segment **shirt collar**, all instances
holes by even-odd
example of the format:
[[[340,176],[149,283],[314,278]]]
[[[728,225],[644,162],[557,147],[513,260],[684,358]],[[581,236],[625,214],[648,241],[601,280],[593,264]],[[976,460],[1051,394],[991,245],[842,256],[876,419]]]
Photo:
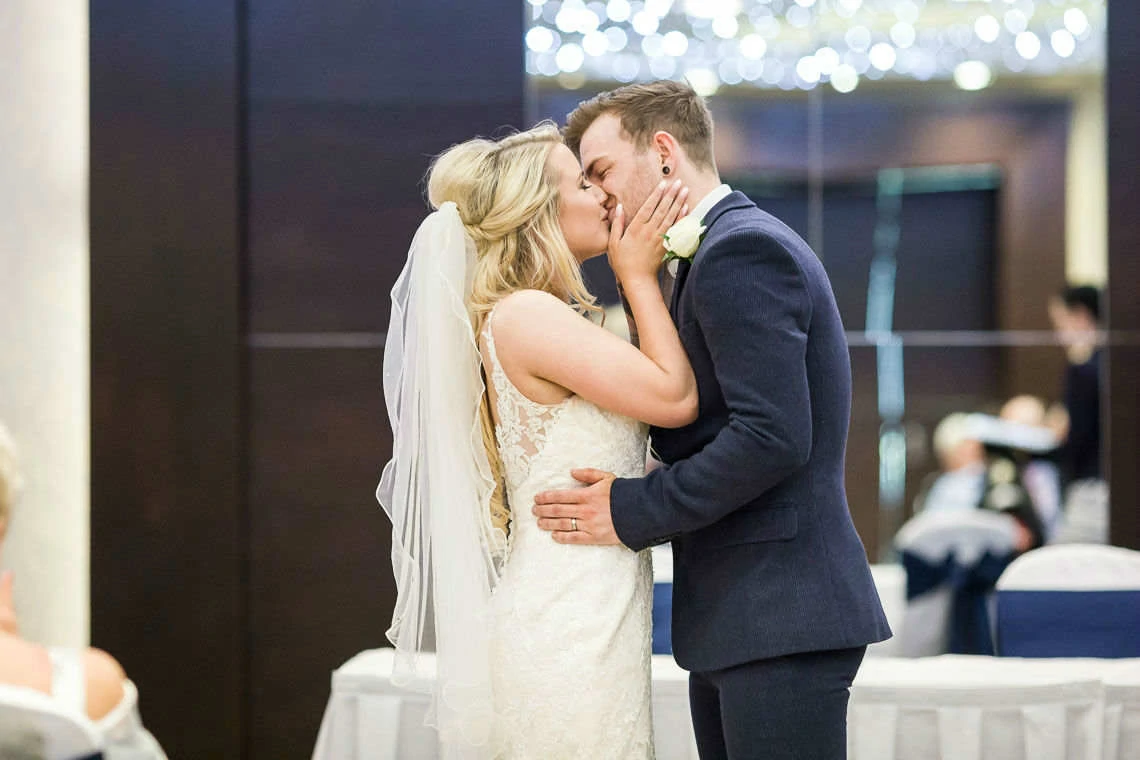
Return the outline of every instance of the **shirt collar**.
[[[732,190],[730,186],[726,184],[721,184],[705,195],[689,215],[703,221],[704,217],[711,211],[714,206],[730,194]]]

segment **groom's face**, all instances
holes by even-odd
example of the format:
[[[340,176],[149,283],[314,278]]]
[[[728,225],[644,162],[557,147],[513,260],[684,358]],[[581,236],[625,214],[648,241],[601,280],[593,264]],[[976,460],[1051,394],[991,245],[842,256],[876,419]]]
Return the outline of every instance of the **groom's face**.
[[[662,178],[659,172],[659,162],[649,149],[642,149],[636,146],[628,134],[622,130],[619,116],[608,112],[597,118],[583,133],[580,143],[580,158],[587,181],[601,188],[607,194],[606,207],[611,210],[619,203],[623,205],[627,220],[637,213],[643,203]]]

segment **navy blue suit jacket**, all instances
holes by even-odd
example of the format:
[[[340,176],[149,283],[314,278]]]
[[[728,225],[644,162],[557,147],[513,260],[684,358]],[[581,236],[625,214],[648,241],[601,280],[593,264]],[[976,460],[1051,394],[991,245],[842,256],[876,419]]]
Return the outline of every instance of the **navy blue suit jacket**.
[[[850,363],[845,333],[825,269],[807,244],[781,221],[757,208],[745,195],[735,191],[714,206],[704,220],[707,232],[691,263],[680,263],[671,310],[697,379],[700,401],[699,418],[686,428],[651,430],[655,455],[667,465],[642,478],[615,480],[610,494],[614,526],[624,545],[636,550],[672,540],[674,552],[673,647],[677,662],[690,671],[708,671],[787,654],[862,646],[891,636],[862,545],[850,517],[844,486],[844,459],[851,403]]]

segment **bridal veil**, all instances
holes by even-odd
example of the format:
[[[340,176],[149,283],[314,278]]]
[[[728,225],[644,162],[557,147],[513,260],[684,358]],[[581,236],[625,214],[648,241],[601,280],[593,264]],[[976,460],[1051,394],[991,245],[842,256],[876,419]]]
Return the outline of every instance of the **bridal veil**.
[[[493,717],[490,669],[490,599],[497,580],[506,537],[492,526],[489,503],[495,485],[481,435],[479,408],[484,388],[479,351],[467,305],[475,259],[475,245],[466,233],[455,204],[448,201],[425,219],[414,237],[406,263],[392,291],[392,313],[384,354],[383,385],[393,436],[392,460],[386,465],[376,494],[393,524],[392,559],[398,594],[388,638],[397,650],[393,682],[432,694],[429,722],[437,727],[446,759],[479,760],[491,756]],[[422,654],[435,650],[435,672]]]

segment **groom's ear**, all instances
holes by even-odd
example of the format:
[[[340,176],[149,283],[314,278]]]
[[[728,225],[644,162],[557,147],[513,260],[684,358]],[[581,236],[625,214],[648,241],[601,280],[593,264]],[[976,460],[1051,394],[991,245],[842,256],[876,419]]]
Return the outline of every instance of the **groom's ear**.
[[[670,132],[663,130],[658,130],[653,135],[651,139],[651,147],[653,152],[657,154],[663,164],[665,163],[673,165],[684,156],[684,152],[676,138]]]

